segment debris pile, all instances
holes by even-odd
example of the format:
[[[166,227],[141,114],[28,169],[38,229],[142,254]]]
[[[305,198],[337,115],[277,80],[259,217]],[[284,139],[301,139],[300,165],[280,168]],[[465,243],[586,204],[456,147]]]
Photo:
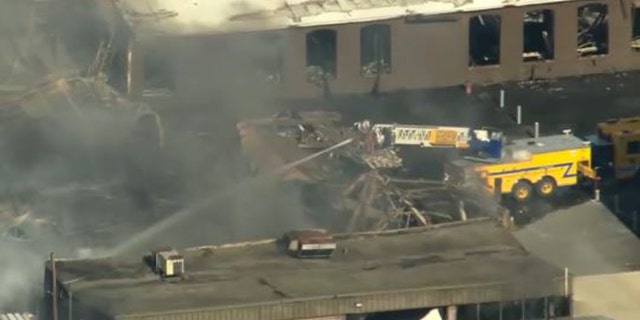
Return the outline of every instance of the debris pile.
[[[398,155],[396,151],[390,148],[385,149],[375,150],[371,153],[366,153],[362,155],[363,160],[372,168],[376,169],[381,168],[399,168],[403,166],[402,158]]]
[[[369,121],[359,122],[352,126],[344,125],[333,115],[316,113],[303,115],[297,113],[279,115],[266,119],[244,121],[238,125],[244,154],[257,172],[263,174],[305,158],[349,138],[353,142],[333,150],[322,157],[300,163],[279,177],[284,181],[294,181],[317,185],[331,195],[329,201],[336,215],[347,214],[349,220],[344,231],[352,232],[404,228],[467,219],[471,216],[484,210],[473,203],[461,209],[459,195],[443,186],[442,181],[432,181],[417,179],[399,179],[393,175],[405,168],[405,164],[396,147],[373,148]]]

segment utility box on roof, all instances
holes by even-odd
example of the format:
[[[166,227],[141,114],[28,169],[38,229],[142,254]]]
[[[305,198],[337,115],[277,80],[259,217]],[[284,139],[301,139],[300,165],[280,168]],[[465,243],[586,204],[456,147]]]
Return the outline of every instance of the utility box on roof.
[[[155,268],[155,272],[159,274],[162,277],[179,277],[184,275],[184,259],[176,250],[170,249],[166,249],[164,250],[158,250],[153,252],[153,256]]]
[[[284,236],[284,240],[287,247],[287,252],[291,255],[298,258],[329,258],[333,253],[337,247],[337,245],[332,235],[328,231],[321,229],[309,229],[305,230],[297,230],[288,232]]]

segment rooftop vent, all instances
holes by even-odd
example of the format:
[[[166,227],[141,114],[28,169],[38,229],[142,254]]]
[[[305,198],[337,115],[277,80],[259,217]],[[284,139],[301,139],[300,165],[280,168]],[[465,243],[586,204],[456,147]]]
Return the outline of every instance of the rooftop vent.
[[[337,248],[337,245],[332,235],[327,230],[321,229],[308,229],[304,230],[296,230],[286,233],[283,238],[288,254],[297,258],[329,258]]]
[[[151,256],[153,260],[153,264],[152,265],[155,273],[159,274],[162,279],[169,278],[180,277],[184,277],[184,273],[185,268],[184,263],[184,259],[176,250],[169,248],[153,250]]]
[[[513,160],[518,161],[528,161],[532,158],[531,153],[529,150],[512,150],[511,157]]]

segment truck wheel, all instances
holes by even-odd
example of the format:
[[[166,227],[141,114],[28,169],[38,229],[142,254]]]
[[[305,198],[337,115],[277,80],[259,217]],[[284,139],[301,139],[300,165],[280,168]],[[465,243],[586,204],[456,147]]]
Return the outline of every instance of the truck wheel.
[[[548,197],[552,196],[555,191],[557,186],[555,181],[552,177],[546,177],[537,182],[536,186],[536,190],[537,194],[543,197]]]
[[[532,191],[532,187],[531,184],[526,181],[519,181],[513,186],[512,191],[512,195],[515,199],[516,200],[520,202],[524,202],[528,200],[531,196]]]

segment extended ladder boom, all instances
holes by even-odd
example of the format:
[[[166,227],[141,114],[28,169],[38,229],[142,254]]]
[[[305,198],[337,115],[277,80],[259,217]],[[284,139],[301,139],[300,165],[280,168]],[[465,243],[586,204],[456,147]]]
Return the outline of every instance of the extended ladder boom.
[[[467,127],[418,125],[376,124],[371,127],[371,132],[373,132],[376,142],[379,147],[398,146],[417,146],[425,148],[442,148],[473,149],[477,151],[483,151],[494,157],[499,158],[501,153],[502,145],[502,134],[500,131],[488,129],[474,129]]]
[[[388,142],[393,145],[410,145],[424,147],[442,147],[466,149],[470,147],[470,141],[475,138],[481,140],[490,141],[490,134],[488,130],[472,130],[471,128],[461,127],[437,126],[403,125],[395,125],[379,124],[372,127],[377,136],[386,134],[385,138],[391,138]]]

